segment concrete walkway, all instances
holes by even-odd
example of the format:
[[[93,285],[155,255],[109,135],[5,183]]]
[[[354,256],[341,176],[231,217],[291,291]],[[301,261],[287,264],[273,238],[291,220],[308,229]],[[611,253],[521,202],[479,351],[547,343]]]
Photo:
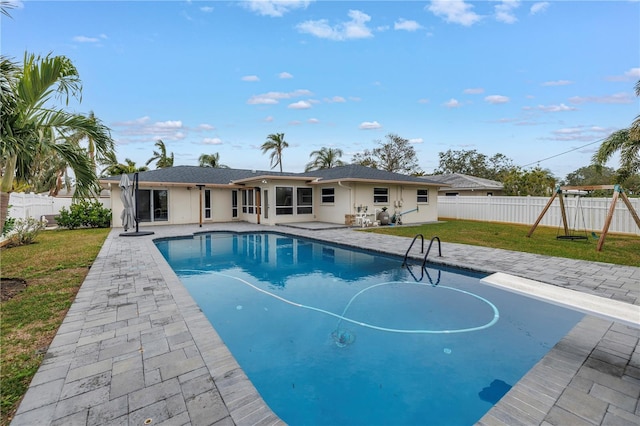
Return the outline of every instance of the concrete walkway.
[[[283,422],[268,408],[153,243],[154,238],[187,235],[197,232],[219,230],[248,231],[276,231],[395,254],[404,255],[410,241],[405,238],[359,232],[353,229],[317,229],[259,226],[242,223],[231,224],[149,227],[155,235],[140,237],[120,237],[121,229],[112,230],[93,265],[16,414],[11,426],[29,425],[277,425]],[[484,425],[582,425],[640,425],[640,329],[588,316],[563,339],[478,422]],[[430,261],[488,272],[503,272],[638,306],[638,317],[640,322],[640,268],[572,260],[446,243],[442,244],[442,259],[433,248]],[[421,258],[417,244],[410,256]]]

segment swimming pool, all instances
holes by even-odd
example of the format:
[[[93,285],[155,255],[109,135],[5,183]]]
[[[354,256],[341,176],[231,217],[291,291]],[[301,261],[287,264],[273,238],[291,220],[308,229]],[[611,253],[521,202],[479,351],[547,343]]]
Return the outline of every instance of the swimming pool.
[[[160,240],[155,243],[222,338],[259,392],[276,414],[289,424],[473,424],[561,338],[582,318],[581,314],[480,284],[480,274],[430,267],[423,276],[418,265],[411,270],[418,283],[407,269],[401,267],[402,259],[273,233],[211,233],[182,239]]]

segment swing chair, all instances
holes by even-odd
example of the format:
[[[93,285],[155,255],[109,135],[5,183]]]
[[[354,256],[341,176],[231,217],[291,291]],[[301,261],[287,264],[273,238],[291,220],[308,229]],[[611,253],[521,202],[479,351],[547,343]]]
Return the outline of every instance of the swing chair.
[[[581,203],[582,195],[579,191],[576,195],[577,199],[573,221],[573,227],[569,227],[567,216],[567,209],[564,198],[568,195],[567,193],[559,195],[562,218],[562,223],[564,230],[564,234],[560,234],[560,227],[559,225],[556,237],[557,240],[580,241],[584,241],[588,242],[589,238],[588,238],[584,214]],[[582,217],[582,233],[577,228],[579,217],[580,214]]]

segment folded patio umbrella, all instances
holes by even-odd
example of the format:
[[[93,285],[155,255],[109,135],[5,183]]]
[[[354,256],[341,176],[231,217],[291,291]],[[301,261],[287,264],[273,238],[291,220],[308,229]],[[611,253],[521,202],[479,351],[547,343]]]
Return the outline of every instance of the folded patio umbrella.
[[[122,225],[125,231],[135,226],[134,200],[132,194],[132,184],[127,174],[123,174],[120,181],[119,185],[121,189],[121,192],[120,196],[123,203],[124,208],[121,214]]]

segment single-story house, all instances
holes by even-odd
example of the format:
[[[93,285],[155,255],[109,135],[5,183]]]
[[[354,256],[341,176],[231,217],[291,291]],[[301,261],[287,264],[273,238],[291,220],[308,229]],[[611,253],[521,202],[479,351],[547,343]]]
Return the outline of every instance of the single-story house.
[[[498,196],[503,195],[504,185],[500,182],[488,179],[476,177],[458,173],[450,173],[448,174],[426,176],[431,182],[435,181],[445,185],[438,190],[439,195],[452,196]]]
[[[353,224],[356,214],[360,219],[360,223],[374,223],[380,210],[387,209],[390,215],[398,214],[404,224],[437,221],[437,191],[440,184],[428,179],[384,171],[357,165],[347,165],[338,167],[302,173],[296,173],[189,166],[182,166],[139,172],[138,213],[141,224],[197,224],[236,221],[270,225],[313,221],[340,224]],[[100,179],[101,186],[110,190],[113,216],[112,226],[121,226],[120,215],[123,209],[119,184],[121,175]]]

